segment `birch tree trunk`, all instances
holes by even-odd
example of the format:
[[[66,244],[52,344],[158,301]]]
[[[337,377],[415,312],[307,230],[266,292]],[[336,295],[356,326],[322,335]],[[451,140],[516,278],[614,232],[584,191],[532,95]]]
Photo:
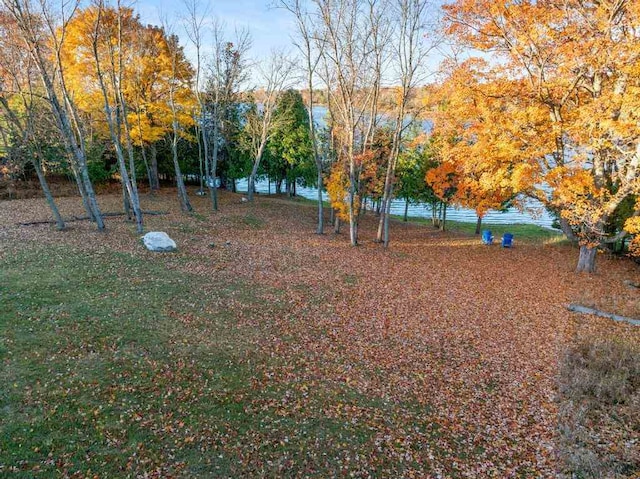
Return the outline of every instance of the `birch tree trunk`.
[[[151,143],[149,146],[150,154],[150,179],[149,177],[150,188],[152,192],[160,191],[159,177],[158,170],[157,153],[157,149],[155,143]]]
[[[111,138],[115,149],[125,196],[125,211],[127,211],[126,203],[129,202],[134,214],[137,233],[143,233],[143,220],[136,186],[127,168],[122,147],[120,135],[120,125],[127,120],[122,118],[124,114],[122,105],[118,105],[118,98],[122,96],[117,92],[120,88],[116,78],[119,73],[113,71],[115,64],[113,56],[113,51],[109,48],[112,70],[110,74],[115,103],[113,107],[109,98],[109,92],[104,80],[99,51],[99,46],[101,21],[101,15],[104,7],[102,1],[97,4],[98,12],[94,31],[93,46],[94,59],[99,85],[103,95],[105,114]],[[133,152],[129,141],[131,167],[133,167]]]
[[[426,23],[425,15],[427,8],[428,2],[424,0],[396,0],[392,3],[397,22],[394,26],[395,49],[392,61],[396,64],[396,68],[399,73],[400,93],[396,113],[392,143],[385,176],[385,183],[382,203],[383,207],[376,240],[382,242],[385,248],[389,246],[389,219],[398,159],[401,147],[408,101],[416,83],[418,71],[426,59],[427,55],[435,45],[427,46],[423,44],[424,30]]]
[[[172,156],[176,178],[176,182],[181,209],[183,212],[191,212],[193,209],[189,200],[180,167],[178,157],[178,151],[177,151],[179,132],[177,122],[175,119],[173,122],[173,136],[171,145],[172,147]]]
[[[69,97],[64,80],[64,75],[60,60],[60,47],[65,34],[66,23],[59,26],[55,20],[56,16],[45,1],[39,4],[41,11],[31,12],[32,4],[25,0],[3,0],[3,4],[8,14],[16,23],[19,40],[23,42],[36,67],[51,107],[54,118],[62,137],[65,148],[69,156],[83,202],[88,215],[96,224],[99,231],[104,230],[105,226],[88,173],[82,136],[78,126],[74,131],[73,118],[77,117],[74,106]],[[45,40],[50,40],[56,67],[50,63],[51,49],[45,44]],[[41,14],[43,24],[34,20]],[[59,94],[63,96],[61,102]]]
[[[33,160],[32,163],[38,177],[39,181],[47,202],[51,210],[58,230],[62,230],[65,228],[65,224],[60,214],[54,199],[47,182],[43,171],[40,162],[37,160]]]

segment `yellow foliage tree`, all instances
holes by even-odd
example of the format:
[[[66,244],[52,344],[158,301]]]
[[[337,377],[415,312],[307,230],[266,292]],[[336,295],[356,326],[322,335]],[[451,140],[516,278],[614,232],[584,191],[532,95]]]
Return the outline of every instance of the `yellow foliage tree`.
[[[531,1],[458,0],[446,6],[449,33],[461,44],[492,54],[496,61],[488,65],[476,60],[454,70],[449,77],[455,111],[462,112],[457,130],[464,140],[457,142],[451,154],[462,153],[467,149],[477,153],[484,152],[485,161],[492,164],[499,184],[508,184],[517,192],[523,192],[538,199],[559,213],[568,237],[577,236],[581,244],[577,271],[594,271],[597,246],[619,239],[626,232],[610,237],[605,234],[606,225],[618,206],[628,197],[640,193],[638,169],[640,162],[640,127],[638,120],[640,101],[640,38],[636,33],[640,18],[640,2],[627,0],[592,2],[569,0],[561,2]]]
[[[120,134],[124,135],[126,126],[132,143],[141,148],[152,145],[173,131],[174,115],[179,125],[179,133],[188,138],[188,128],[193,125],[197,104],[191,85],[194,73],[175,37],[166,34],[163,28],[149,25],[145,27],[132,9],[124,7],[118,8],[102,7],[100,11],[100,28],[96,32],[96,24],[100,7],[92,6],[80,11],[68,24],[65,43],[61,55],[67,84],[78,107],[89,121],[91,131],[101,137],[108,137],[108,129],[104,119],[104,106],[92,44],[97,35],[98,56],[110,61],[103,61],[101,66],[105,75],[116,81],[107,82],[109,102],[124,110],[126,122],[122,121]],[[152,174],[157,184],[157,165],[152,157]],[[123,99],[120,103],[113,85],[118,85]]]

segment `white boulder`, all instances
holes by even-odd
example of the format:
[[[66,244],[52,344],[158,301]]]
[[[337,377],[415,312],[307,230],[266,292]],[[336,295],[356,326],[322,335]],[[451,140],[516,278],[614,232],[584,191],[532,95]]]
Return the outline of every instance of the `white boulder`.
[[[146,248],[151,251],[160,252],[169,252],[174,251],[178,248],[176,244],[165,232],[149,232],[142,237],[143,242]]]

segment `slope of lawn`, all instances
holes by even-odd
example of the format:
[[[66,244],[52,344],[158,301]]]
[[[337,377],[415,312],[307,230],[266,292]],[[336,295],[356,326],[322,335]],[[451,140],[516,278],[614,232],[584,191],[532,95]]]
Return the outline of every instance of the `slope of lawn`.
[[[638,315],[638,293],[626,287],[623,280],[640,281],[640,272],[632,262],[600,256],[597,276],[573,275],[576,252],[571,247],[531,240],[511,250],[482,246],[477,237],[463,232],[445,233],[417,224],[393,223],[391,248],[385,251],[373,242],[376,219],[367,214],[363,221],[361,247],[351,248],[345,235],[315,235],[313,206],[274,198],[258,198],[256,204],[241,203],[239,195],[223,194],[220,213],[208,212],[208,199],[193,197],[196,214],[180,214],[174,191],[143,198],[143,208],[167,213],[145,218],[147,231],[164,230],[180,245],[177,253],[155,254],[144,250],[131,225],[119,218],[108,218],[106,233],[97,233],[89,222],[70,222],[68,231],[57,232],[49,225],[18,226],[18,222],[48,219],[44,200],[6,201],[0,209],[0,477],[553,477],[582,467],[564,459],[558,434],[558,414],[567,411],[559,401],[558,377],[571,376],[561,365],[576,337],[640,339],[638,328],[566,312],[567,302],[579,302],[627,315]],[[598,453],[609,457],[624,444],[637,444],[638,429],[610,427]],[[624,477],[633,477],[635,460],[629,450],[613,468]],[[82,214],[78,198],[62,198],[59,205],[65,216]],[[103,211],[118,211],[119,195],[100,197]],[[630,380],[634,381],[635,353],[624,353]],[[633,389],[616,402],[624,405]],[[581,390],[574,384],[559,391]]]

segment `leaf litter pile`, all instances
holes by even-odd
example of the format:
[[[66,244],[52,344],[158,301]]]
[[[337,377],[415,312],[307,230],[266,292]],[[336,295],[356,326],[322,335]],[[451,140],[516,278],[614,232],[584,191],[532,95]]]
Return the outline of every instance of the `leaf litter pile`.
[[[566,311],[566,304],[576,302],[639,318],[638,293],[623,282],[640,282],[640,271],[631,261],[598,256],[599,273],[590,277],[573,273],[578,252],[567,245],[519,244],[512,250],[483,246],[477,238],[438,231],[429,227],[393,222],[391,247],[386,251],[372,241],[377,220],[370,214],[363,218],[360,247],[349,247],[347,233],[314,235],[314,207],[276,198],[258,198],[255,204],[242,203],[238,195],[222,193],[221,212],[209,213],[208,199],[193,197],[196,214],[180,214],[173,191],[143,198],[143,209],[168,212],[144,218],[146,231],[165,231],[179,244],[176,254],[154,254],[144,249],[132,226],[119,218],[107,218],[107,233],[98,233],[88,221],[68,223],[68,231],[56,232],[50,225],[18,226],[18,222],[48,219],[44,199],[5,202],[0,212],[0,260],[7,265],[8,281],[2,285],[3,333],[0,354],[4,368],[0,380],[15,385],[2,395],[0,474],[47,477],[54,472],[71,477],[197,477],[552,477],[577,467],[564,453],[567,435],[558,424],[572,398],[559,385],[561,364],[577,338],[613,338],[638,343],[640,328]],[[601,455],[608,457],[623,448],[628,467],[615,471],[633,478],[633,451],[640,445],[638,424],[609,426],[597,439]],[[59,199],[63,216],[83,215],[78,198]],[[581,421],[582,439],[600,434],[598,415]],[[102,211],[119,211],[120,195],[100,196]]]

